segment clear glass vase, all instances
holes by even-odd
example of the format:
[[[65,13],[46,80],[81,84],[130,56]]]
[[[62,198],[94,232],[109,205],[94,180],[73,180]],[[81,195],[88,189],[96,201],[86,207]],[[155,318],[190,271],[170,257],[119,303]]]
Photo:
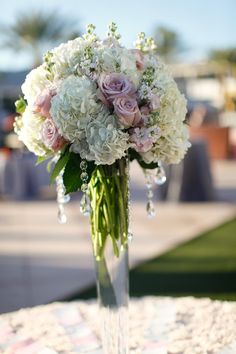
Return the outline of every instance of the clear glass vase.
[[[128,171],[127,160],[123,159],[110,166],[99,166],[94,173],[90,182],[90,197],[92,210],[91,217],[91,232],[95,262],[98,300],[100,308],[101,326],[101,335],[103,350],[103,354],[128,354],[128,340],[129,336],[128,332],[129,328],[128,321],[129,283],[128,256],[128,225],[129,219],[128,204],[129,194]]]
[[[128,247],[123,250],[118,258],[112,253],[106,254],[102,260],[96,262],[96,272],[98,300],[100,308],[101,330],[101,336],[103,351],[104,354],[128,354],[128,340],[129,336],[128,313],[129,288],[128,283]]]

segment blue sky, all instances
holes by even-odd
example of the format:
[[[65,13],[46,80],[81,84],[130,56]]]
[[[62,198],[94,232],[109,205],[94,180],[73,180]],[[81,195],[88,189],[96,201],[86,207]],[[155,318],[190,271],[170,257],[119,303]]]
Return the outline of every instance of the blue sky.
[[[97,28],[97,33],[102,36],[106,30],[107,24],[114,20],[118,25],[125,45],[132,46],[138,32],[143,31],[150,36],[157,25],[165,25],[177,31],[181,36],[185,45],[188,49],[184,54],[183,59],[187,61],[194,61],[203,58],[210,49],[213,48],[236,46],[236,23],[235,19],[236,9],[236,0],[123,0],[114,1],[102,0],[40,0],[39,5],[35,5],[37,1],[29,0],[6,0],[1,3],[0,23],[13,23],[17,13],[26,11],[27,12],[34,8],[46,9],[57,9],[60,13],[78,20],[81,29],[84,30],[86,23],[94,23]],[[17,55],[1,50],[0,57],[0,69],[15,70],[29,66],[29,58],[20,54]]]

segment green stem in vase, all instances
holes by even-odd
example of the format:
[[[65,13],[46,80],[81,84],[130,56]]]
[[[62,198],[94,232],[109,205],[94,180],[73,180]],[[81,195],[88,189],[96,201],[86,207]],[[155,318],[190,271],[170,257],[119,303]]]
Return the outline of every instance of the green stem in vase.
[[[99,296],[101,304],[102,305],[106,307],[110,307],[117,306],[118,303],[115,292],[112,285],[112,281],[108,271],[106,261],[104,257],[100,260],[96,262],[100,264],[97,268],[97,274],[99,282],[99,292],[100,292]]]
[[[126,159],[122,159],[109,166],[98,166],[95,170],[89,184],[92,209],[91,218],[91,230],[95,257],[99,260],[103,258],[105,246],[109,239],[111,239],[114,254],[119,258],[120,247],[124,247],[127,243],[128,226],[127,203],[127,197],[128,179],[126,173]]]
[[[116,176],[114,178],[115,180],[118,192],[117,199],[118,205],[118,210],[120,211],[120,215],[118,216],[120,229],[121,231],[119,236],[121,237],[121,242],[122,246],[124,242],[125,222],[126,217],[125,214],[123,201],[122,194],[120,186],[120,177]]]

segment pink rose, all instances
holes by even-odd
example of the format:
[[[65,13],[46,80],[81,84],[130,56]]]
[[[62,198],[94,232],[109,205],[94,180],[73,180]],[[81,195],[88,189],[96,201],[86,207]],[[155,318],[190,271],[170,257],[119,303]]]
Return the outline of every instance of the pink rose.
[[[135,88],[131,81],[124,75],[119,73],[113,73],[109,74],[102,74],[99,79],[98,82],[99,90],[98,88],[97,95],[98,97],[104,104],[109,105],[116,97],[127,96],[133,96],[135,92]]]
[[[140,123],[141,117],[141,115],[136,99],[135,99],[131,97],[126,96],[122,97],[116,97],[113,102],[115,112],[119,118],[120,123],[126,128],[128,128],[132,126],[136,126]]]
[[[152,111],[156,111],[160,106],[160,97],[156,94],[151,94],[150,101],[150,110]]]
[[[136,68],[141,71],[144,69],[144,56],[142,52],[140,50],[136,49],[131,49],[131,51],[134,55],[136,60]]]
[[[149,129],[144,127],[140,127],[142,128],[137,128],[131,129],[130,134],[131,132],[129,140],[131,144],[131,147],[138,152],[146,152],[150,150],[152,148],[153,144],[153,140],[150,133]]]
[[[33,111],[36,113],[38,113],[44,117],[50,117],[51,100],[54,95],[56,94],[55,91],[50,90],[48,89],[44,89],[41,94],[37,97],[33,107]]]
[[[53,150],[53,151],[57,151],[62,147],[65,145],[66,141],[59,133],[57,128],[52,120],[53,119],[46,119],[43,124],[41,133],[42,135],[42,140],[46,147]]]

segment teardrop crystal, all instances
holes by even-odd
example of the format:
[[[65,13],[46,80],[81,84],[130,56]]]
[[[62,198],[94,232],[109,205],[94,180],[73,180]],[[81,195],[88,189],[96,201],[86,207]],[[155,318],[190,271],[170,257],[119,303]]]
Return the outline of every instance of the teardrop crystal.
[[[88,195],[85,192],[82,197],[80,203],[80,212],[85,216],[89,216],[92,210],[91,207],[90,199]]]
[[[166,181],[167,177],[166,179],[166,174],[164,168],[161,166],[160,165],[157,169],[157,170],[155,178],[155,183],[158,185],[163,185]]]
[[[58,214],[58,222],[61,224],[65,224],[67,222],[67,218],[64,212],[64,210],[61,210],[59,207]]]
[[[147,203],[146,209],[148,217],[151,218],[155,217],[156,214],[153,202],[151,201],[153,200],[149,200]]]
[[[70,198],[69,194],[65,195],[65,188],[63,182],[63,171],[61,171],[57,177],[56,180],[57,197],[58,209],[58,221],[60,224],[64,224],[67,222],[67,218],[65,214],[64,205],[65,203],[69,202]]]

